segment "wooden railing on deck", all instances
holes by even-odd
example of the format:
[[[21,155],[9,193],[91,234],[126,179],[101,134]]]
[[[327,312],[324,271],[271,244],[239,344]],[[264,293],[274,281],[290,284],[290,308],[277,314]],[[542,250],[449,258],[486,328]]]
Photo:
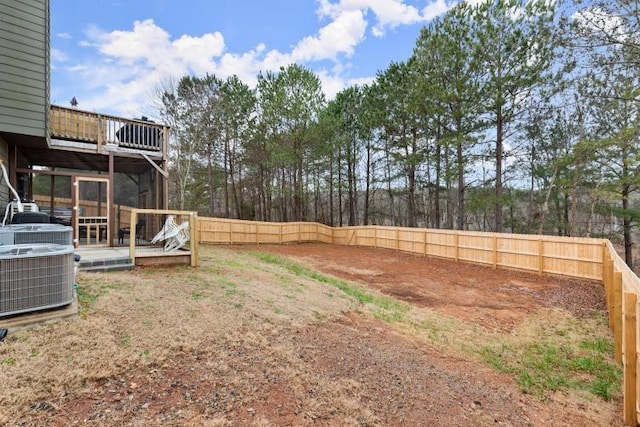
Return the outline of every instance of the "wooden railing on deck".
[[[97,148],[107,144],[113,144],[121,147],[159,152],[163,152],[168,143],[168,128],[164,125],[141,119],[130,119],[84,111],[76,109],[52,105],[50,111],[50,138],[96,144]]]

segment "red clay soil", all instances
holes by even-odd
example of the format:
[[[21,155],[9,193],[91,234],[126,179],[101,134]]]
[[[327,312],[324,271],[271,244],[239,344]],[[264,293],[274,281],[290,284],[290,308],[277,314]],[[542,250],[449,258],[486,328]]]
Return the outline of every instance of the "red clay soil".
[[[234,247],[239,250],[247,249],[273,252],[297,258],[319,270],[332,275],[361,283],[415,306],[429,307],[442,313],[491,328],[508,331],[540,307],[558,307],[567,309],[579,317],[596,310],[606,310],[602,284],[595,282],[566,279],[500,269],[434,258],[430,258],[384,249],[332,245],[311,243],[294,245],[265,245],[246,247],[242,246]]]

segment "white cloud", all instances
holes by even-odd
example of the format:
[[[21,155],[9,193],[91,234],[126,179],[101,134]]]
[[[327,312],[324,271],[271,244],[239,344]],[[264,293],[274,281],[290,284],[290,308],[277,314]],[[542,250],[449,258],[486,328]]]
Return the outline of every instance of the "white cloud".
[[[629,37],[628,31],[622,18],[613,15],[598,7],[593,7],[580,10],[575,13],[572,18],[587,35],[603,35],[619,42],[624,43]]]
[[[334,67],[319,72],[326,95],[330,98],[348,85],[371,81],[374,77],[357,80],[349,80],[350,67],[348,61],[356,52],[358,47],[365,39],[369,19],[373,24],[372,33],[380,38],[387,30],[402,25],[409,25],[427,21],[447,10],[447,0],[428,0],[421,9],[400,0],[338,0],[334,3],[329,0],[319,0],[317,12],[324,24],[316,32],[301,39],[287,51],[270,49],[263,42],[246,52],[229,52],[222,33],[172,35],[150,19],[134,22],[131,29],[107,32],[94,25],[87,27],[78,45],[86,49],[84,62],[71,64],[65,69],[75,81],[74,95],[82,95],[84,109],[138,116],[150,93],[168,78],[190,74],[197,75],[214,74],[223,79],[234,74],[251,86],[256,85],[258,72],[275,71],[292,63],[306,64],[331,61]],[[58,62],[65,59],[64,52],[55,51]],[[76,91],[80,85],[86,93]]]
[[[224,49],[224,41],[223,36],[219,33],[213,34],[206,34],[201,37],[193,37],[184,35],[172,43],[173,50],[170,54],[170,57],[184,61],[187,66],[196,74],[204,74],[212,68],[214,58],[219,57],[222,53]]]
[[[383,37],[387,29],[392,29],[402,25],[408,25],[426,22],[447,11],[450,7],[445,0],[434,0],[428,3],[421,9],[411,5],[406,4],[403,0],[340,0],[336,3],[333,3],[329,0],[319,0],[319,5],[318,14],[322,17],[327,17],[335,19],[342,14],[348,11],[360,11],[364,13],[371,11],[375,17],[376,21],[372,29],[372,34],[377,37]]]
[[[166,66],[185,68],[196,73],[204,73],[213,67],[213,58],[219,56],[224,50],[224,38],[219,32],[205,34],[199,37],[184,35],[177,39],[172,41],[169,33],[155,24],[153,20],[135,21],[133,31],[114,31],[110,33],[99,33],[93,36],[100,42],[99,49],[101,53],[114,58],[124,64],[130,64],[142,62],[153,68],[160,69]]]
[[[375,77],[371,77],[351,79],[346,80],[332,72],[325,70],[321,70],[316,73],[321,82],[323,90],[327,99],[334,99],[338,92],[339,92],[347,87],[357,85],[361,86],[372,83],[375,79]]]
[[[333,99],[337,93],[344,89],[345,85],[345,81],[341,78],[331,73],[326,70],[321,70],[316,73],[321,83],[324,92],[327,99]]]
[[[318,36],[314,37],[310,36],[306,37],[300,41],[292,51],[291,58],[296,62],[305,62],[314,60],[335,59],[338,54],[353,55],[356,46],[361,43],[364,39],[367,23],[364,18],[362,11],[355,10],[345,12],[340,14],[329,24],[320,29]]]
[[[269,51],[263,43],[259,44],[252,50],[242,53],[225,52],[224,36],[217,32],[199,36],[183,35],[173,40],[171,35],[152,20],[135,21],[131,30],[120,30],[105,32],[92,25],[85,30],[86,39],[80,42],[82,46],[94,49],[101,54],[97,61],[66,68],[82,77],[85,87],[96,93],[85,97],[83,107],[89,109],[106,109],[120,114],[137,115],[149,92],[163,80],[168,77],[188,74],[201,75],[208,73],[224,78],[231,75],[236,75],[247,84],[255,85],[259,71],[275,71],[288,64],[327,60],[339,61],[339,57],[353,55],[356,47],[363,40],[367,25],[361,12],[352,11],[344,13],[318,31],[316,36],[305,37],[292,48],[291,52],[283,52],[273,49]],[[341,89],[346,83],[336,76],[332,80],[332,87]]]
[[[56,34],[56,37],[63,39],[71,39],[73,38],[70,33],[62,32],[64,33],[60,33]]]
[[[422,10],[422,14],[423,20],[429,21],[436,17],[441,15],[447,12],[453,5],[451,4],[448,5],[445,0],[437,0],[432,2],[426,6]]]
[[[50,51],[51,58],[54,63],[67,61],[69,58],[67,54],[62,51],[58,49],[52,48]]]
[[[242,54],[225,53],[220,59],[217,66],[216,72],[222,76],[226,76],[237,75],[240,80],[253,87],[257,82],[257,76],[260,71],[264,69],[265,63],[260,59],[265,50],[265,45],[261,44],[254,49]],[[280,65],[286,65],[288,58],[284,57],[278,58],[272,57],[271,69],[278,69]]]
[[[155,24],[153,20],[135,21],[132,30],[118,30],[107,33],[95,26],[89,26],[85,32],[86,39],[78,43],[82,46],[96,50],[100,55],[97,59],[77,65],[67,70],[82,77],[84,87],[90,91],[83,103],[84,108],[108,110],[119,114],[138,115],[142,105],[146,102],[147,94],[164,79],[170,76],[189,74],[201,75],[216,72],[217,61],[224,51],[225,46],[222,34],[216,32],[197,36],[185,35],[173,40],[168,32]]]
[[[481,5],[490,1],[493,1],[491,0],[464,0],[464,2],[473,7]]]

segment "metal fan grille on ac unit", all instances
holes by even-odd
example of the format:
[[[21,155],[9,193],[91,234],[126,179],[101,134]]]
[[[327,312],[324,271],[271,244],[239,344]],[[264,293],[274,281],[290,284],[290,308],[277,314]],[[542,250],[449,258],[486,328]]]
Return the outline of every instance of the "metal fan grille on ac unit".
[[[33,311],[63,306],[73,302],[74,264],[74,247],[51,244],[35,244],[33,245],[20,245],[0,246],[0,316],[4,316]]]
[[[73,228],[57,224],[12,224],[0,228],[0,245],[25,244],[35,244],[42,243],[64,245],[73,245]]]

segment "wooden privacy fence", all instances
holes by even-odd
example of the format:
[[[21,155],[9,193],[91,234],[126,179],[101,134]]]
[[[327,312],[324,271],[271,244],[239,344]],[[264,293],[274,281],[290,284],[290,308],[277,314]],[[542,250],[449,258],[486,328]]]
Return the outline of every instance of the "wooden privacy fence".
[[[638,334],[640,330],[638,296],[640,289],[640,279],[628,267],[616,252],[612,245],[609,241],[605,241],[605,247],[603,261],[603,280],[609,315],[609,325],[613,332],[615,359],[623,365],[624,379],[623,396],[624,404],[623,408],[625,425],[637,425],[640,420],[640,403],[638,399],[640,395],[640,386],[637,375],[638,369],[638,356],[640,352]]]
[[[384,248],[422,255],[476,263],[491,266],[595,280],[602,280],[603,240],[599,239],[488,233],[463,231],[369,226],[335,228],[316,223],[301,222],[281,223],[270,223],[199,217],[200,243],[223,244],[277,244],[314,241],[335,244]]]
[[[335,228],[320,224],[304,222],[272,223],[200,217],[198,221],[198,241],[204,244],[278,244],[308,242],[321,242],[334,244],[386,248],[426,256],[436,257],[485,265],[495,268],[504,268],[583,279],[601,281],[604,285],[610,324],[614,337],[615,359],[623,365],[624,379],[624,421],[626,425],[637,425],[640,420],[640,386],[637,379],[639,346],[639,305],[640,279],[632,272],[618,255],[610,241],[602,239],[494,233],[373,226],[364,226]]]

